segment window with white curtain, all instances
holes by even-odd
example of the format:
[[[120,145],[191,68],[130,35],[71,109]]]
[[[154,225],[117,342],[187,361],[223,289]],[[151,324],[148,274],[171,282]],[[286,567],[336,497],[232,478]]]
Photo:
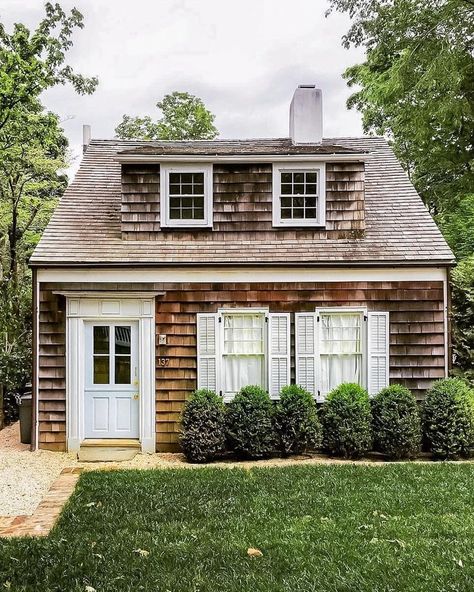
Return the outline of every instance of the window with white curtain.
[[[356,383],[362,385],[364,380],[363,371],[363,314],[358,312],[347,312],[343,313],[329,312],[321,312],[319,316],[319,344],[320,366],[321,394],[325,395],[340,384],[346,382]]]
[[[224,397],[228,398],[233,396],[245,385],[257,385],[265,387],[265,313],[224,313],[222,317],[223,329],[223,348],[222,352]]]

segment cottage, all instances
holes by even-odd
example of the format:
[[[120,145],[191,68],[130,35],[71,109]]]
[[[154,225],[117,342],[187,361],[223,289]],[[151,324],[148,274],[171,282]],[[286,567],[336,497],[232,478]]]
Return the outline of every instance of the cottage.
[[[282,386],[296,381],[322,402],[330,390],[345,380],[362,384],[373,394],[392,381],[408,386],[420,399],[433,380],[446,376],[449,367],[448,274],[454,257],[385,139],[378,137],[322,138],[321,91],[309,84],[296,89],[290,108],[290,137],[273,139],[160,142],[100,140],[86,141],[84,158],[75,179],[65,193],[31,259],[34,281],[34,448],[77,451],[89,442],[118,441],[146,452],[178,450],[179,417],[184,401],[196,387],[209,387],[229,401],[244,384],[261,384],[276,398]]]

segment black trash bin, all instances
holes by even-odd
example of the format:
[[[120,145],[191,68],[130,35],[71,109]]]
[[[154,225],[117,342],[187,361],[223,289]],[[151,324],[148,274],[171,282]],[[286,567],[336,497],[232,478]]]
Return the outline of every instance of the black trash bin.
[[[20,438],[22,444],[31,444],[32,418],[32,392],[26,392],[21,396],[19,408],[20,426]]]

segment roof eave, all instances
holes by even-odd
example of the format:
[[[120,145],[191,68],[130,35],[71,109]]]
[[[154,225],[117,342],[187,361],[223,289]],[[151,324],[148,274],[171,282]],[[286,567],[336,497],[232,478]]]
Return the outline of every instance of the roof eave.
[[[34,268],[106,268],[110,267],[117,268],[129,267],[152,268],[180,267],[184,268],[203,267],[259,267],[263,266],[270,267],[279,267],[284,266],[325,268],[330,267],[377,267],[381,268],[408,267],[452,267],[456,265],[456,261],[452,259],[434,259],[432,260],[372,260],[350,261],[317,261],[313,262],[307,261],[298,262],[278,261],[265,261],[251,262],[247,261],[207,262],[180,263],[176,262],[137,262],[133,261],[127,262],[59,262],[29,261],[29,267]]]
[[[289,160],[296,160],[306,162],[365,162],[371,153],[360,154],[356,153],[345,154],[337,153],[318,154],[296,153],[278,154],[228,154],[224,155],[220,154],[181,154],[171,155],[155,154],[151,155],[135,154],[134,155],[122,154],[115,156],[114,160],[122,164],[145,163],[176,162],[223,162],[234,163],[238,162],[249,163],[262,163],[285,162]]]

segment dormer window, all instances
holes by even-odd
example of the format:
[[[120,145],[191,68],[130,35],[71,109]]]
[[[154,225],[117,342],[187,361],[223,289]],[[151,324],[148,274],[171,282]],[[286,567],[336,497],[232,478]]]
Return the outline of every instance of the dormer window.
[[[325,222],[325,165],[320,163],[279,163],[273,165],[273,226],[324,226]]]
[[[161,165],[160,169],[161,227],[212,227],[212,165]]]

